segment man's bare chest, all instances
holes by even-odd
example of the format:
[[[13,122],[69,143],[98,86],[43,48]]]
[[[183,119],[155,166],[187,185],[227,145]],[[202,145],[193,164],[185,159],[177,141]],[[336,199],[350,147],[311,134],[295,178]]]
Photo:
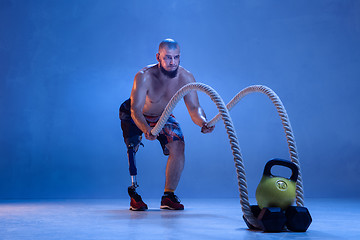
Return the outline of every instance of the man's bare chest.
[[[182,86],[179,82],[180,81],[173,82],[165,84],[155,84],[148,89],[147,96],[147,100],[151,102],[150,103],[154,104],[159,103],[165,103],[169,102],[172,97]]]

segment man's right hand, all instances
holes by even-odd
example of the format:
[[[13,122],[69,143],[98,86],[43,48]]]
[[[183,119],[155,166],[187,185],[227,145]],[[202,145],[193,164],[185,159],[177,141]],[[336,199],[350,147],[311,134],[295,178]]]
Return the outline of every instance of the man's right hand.
[[[157,138],[157,136],[154,136],[151,132],[152,128],[150,129],[146,132],[144,134],[146,139],[149,140],[156,140]]]

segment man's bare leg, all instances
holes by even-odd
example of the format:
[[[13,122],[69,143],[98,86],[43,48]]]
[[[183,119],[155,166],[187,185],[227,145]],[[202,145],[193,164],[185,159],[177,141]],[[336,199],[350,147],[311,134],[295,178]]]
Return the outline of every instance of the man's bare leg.
[[[183,210],[184,206],[180,202],[176,195],[174,193],[178,185],[184,166],[185,159],[184,152],[185,144],[181,141],[174,141],[166,145],[169,151],[169,157],[167,162],[166,171],[166,176],[165,189],[164,194],[161,201],[161,206],[160,208],[164,209],[179,210]]]
[[[170,143],[169,143],[165,146],[167,147],[169,151],[169,155],[166,168],[166,173],[165,192],[170,191],[174,192],[178,185],[184,166],[185,161],[185,157],[184,152],[185,146],[184,142],[180,141],[175,141]]]

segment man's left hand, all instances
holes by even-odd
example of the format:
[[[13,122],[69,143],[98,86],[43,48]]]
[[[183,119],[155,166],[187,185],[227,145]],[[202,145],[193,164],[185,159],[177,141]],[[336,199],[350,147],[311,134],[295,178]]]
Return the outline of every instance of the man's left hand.
[[[214,130],[215,126],[210,126],[209,128],[208,123],[204,123],[201,129],[201,132],[205,134],[208,133],[212,132]]]

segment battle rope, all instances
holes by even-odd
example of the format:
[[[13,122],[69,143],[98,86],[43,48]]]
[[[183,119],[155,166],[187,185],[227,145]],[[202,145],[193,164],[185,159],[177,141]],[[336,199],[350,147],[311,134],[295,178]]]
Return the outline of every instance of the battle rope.
[[[235,96],[227,105],[229,112],[242,98],[251,93],[258,92],[263,93],[269,97],[273,104],[274,104],[281,119],[283,127],[284,128],[289,150],[291,161],[298,167],[299,171],[296,190],[296,204],[299,206],[304,206],[304,196],[301,172],[300,169],[300,164],[298,158],[297,150],[295,140],[288,116],[286,112],[285,108],[280,99],[274,91],[269,88],[265,86],[259,85],[253,85],[246,88],[242,90],[237,94]],[[216,124],[216,122],[220,120],[220,114],[217,114],[214,118],[210,120],[208,125],[212,126]]]
[[[250,224],[251,224],[255,227],[260,227],[257,222],[251,211],[248,196],[245,168],[243,162],[238,141],[234,127],[230,116],[229,111],[241,98],[252,92],[261,92],[266,94],[272,101],[275,105],[281,118],[285,131],[288,144],[290,151],[291,159],[298,167],[300,167],[297,155],[296,147],[294,138],[287,114],[284,107],[279,98],[272,90],[264,86],[257,85],[248,87],[239,92],[226,107],[224,102],[218,93],[208,85],[200,83],[191,83],[186,85],[176,92],[167,105],[158,122],[151,132],[153,135],[157,135],[161,130],[165,124],[176,105],[186,94],[193,90],[201,91],[207,94],[216,105],[220,113],[209,122],[209,126],[213,126],[222,116],[230,142],[231,148],[233,153],[237,176],[240,195],[240,201],[243,213]],[[302,180],[299,168],[299,176],[297,181],[296,202],[298,206],[303,206],[303,195]]]

